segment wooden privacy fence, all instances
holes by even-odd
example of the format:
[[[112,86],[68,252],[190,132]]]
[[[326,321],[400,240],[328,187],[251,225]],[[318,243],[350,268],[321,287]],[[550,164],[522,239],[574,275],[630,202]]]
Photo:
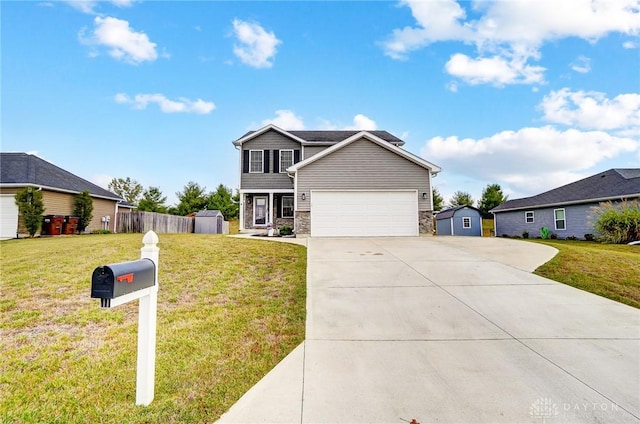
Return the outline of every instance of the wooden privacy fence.
[[[119,212],[117,216],[117,227],[116,231],[119,233],[145,233],[149,231],[153,231],[157,233],[193,233],[194,229],[194,217],[179,216],[149,212]]]

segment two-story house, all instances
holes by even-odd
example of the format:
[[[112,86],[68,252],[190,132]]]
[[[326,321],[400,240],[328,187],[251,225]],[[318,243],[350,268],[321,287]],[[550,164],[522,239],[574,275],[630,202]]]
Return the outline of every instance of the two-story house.
[[[271,224],[276,228],[291,224],[297,235],[324,236],[416,236],[422,233],[431,233],[433,212],[431,179],[441,171],[439,167],[403,149],[404,141],[385,131],[348,131],[344,130],[286,131],[271,124],[256,131],[250,131],[232,143],[239,150],[240,180],[240,230],[262,229]]]

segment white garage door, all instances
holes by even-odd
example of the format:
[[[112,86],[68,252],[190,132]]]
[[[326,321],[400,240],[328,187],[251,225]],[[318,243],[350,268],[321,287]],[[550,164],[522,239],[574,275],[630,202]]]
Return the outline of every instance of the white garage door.
[[[413,236],[418,236],[418,200],[416,191],[311,191],[311,237],[336,237]]]
[[[18,221],[18,208],[16,204],[14,195],[0,195],[0,238],[14,238],[16,237]]]

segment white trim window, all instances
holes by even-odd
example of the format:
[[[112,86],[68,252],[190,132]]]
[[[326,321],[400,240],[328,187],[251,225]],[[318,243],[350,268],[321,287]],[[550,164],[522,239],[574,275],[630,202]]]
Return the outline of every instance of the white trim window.
[[[292,196],[282,196],[281,207],[281,214],[282,218],[293,218],[294,216],[294,197]]]
[[[462,225],[464,229],[471,229],[472,223],[471,217],[462,217]]]
[[[250,150],[249,157],[249,173],[264,173],[263,166],[263,156],[264,158],[263,150]]]
[[[530,224],[534,223],[534,211],[526,211],[525,214],[525,223]]]
[[[292,150],[280,150],[279,154],[280,172],[281,173],[286,173],[286,169],[294,164],[294,151]]]
[[[566,220],[565,209],[554,209],[554,215],[555,229],[558,230],[565,230],[566,228]]]

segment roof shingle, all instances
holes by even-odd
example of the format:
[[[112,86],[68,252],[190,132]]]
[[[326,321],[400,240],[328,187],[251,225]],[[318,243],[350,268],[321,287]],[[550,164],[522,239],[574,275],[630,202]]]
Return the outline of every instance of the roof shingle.
[[[87,189],[92,195],[115,200],[122,200],[119,196],[71,173],[36,156],[25,153],[3,153],[0,153],[0,184],[27,185],[42,186],[66,191],[79,193]]]
[[[640,168],[633,168],[629,169],[611,169],[583,179],[531,197],[510,200],[492,209],[491,212],[496,212],[546,206],[569,204],[585,203],[633,197],[640,197]]]

